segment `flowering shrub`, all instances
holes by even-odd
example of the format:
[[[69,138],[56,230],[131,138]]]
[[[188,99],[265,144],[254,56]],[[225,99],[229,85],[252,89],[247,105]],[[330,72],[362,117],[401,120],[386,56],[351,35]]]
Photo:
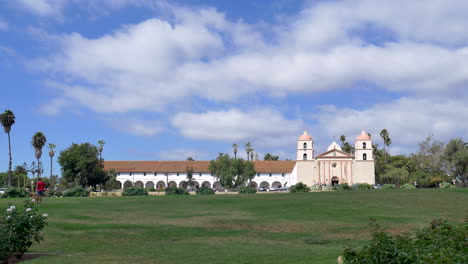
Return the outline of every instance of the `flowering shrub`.
[[[446,182],[442,182],[442,184],[441,182],[439,188],[455,188],[455,186],[450,183]]]
[[[3,195],[2,198],[23,198],[28,197],[29,194],[28,193],[26,190],[27,189],[19,188],[8,188]]]
[[[85,189],[80,186],[79,186],[71,189],[69,189],[63,192],[63,197],[88,197],[90,192],[90,191]]]
[[[404,189],[416,189],[416,187],[411,184],[407,183],[403,185],[399,188]]]
[[[14,254],[19,260],[24,254],[34,242],[40,243],[43,239],[42,230],[45,227],[46,223],[47,214],[40,214],[34,203],[34,200],[27,200],[24,205],[24,209],[17,209],[13,204],[5,210],[0,210],[0,263],[6,263],[11,255]]]

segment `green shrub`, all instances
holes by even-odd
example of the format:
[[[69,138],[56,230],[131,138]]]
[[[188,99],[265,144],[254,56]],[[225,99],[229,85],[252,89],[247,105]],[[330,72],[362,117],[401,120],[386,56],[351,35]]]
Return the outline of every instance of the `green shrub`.
[[[189,195],[188,191],[186,189],[182,188],[178,188],[175,186],[171,186],[173,187],[169,187],[165,188],[165,194],[168,195]]]
[[[394,184],[384,184],[382,187],[382,189],[396,189],[396,185]]]
[[[360,190],[368,190],[373,189],[373,186],[369,184],[365,183],[359,183],[361,184],[357,184],[353,185],[353,189]]]
[[[33,202],[29,200],[27,200],[22,210],[18,209],[14,206],[10,206],[7,210],[1,209],[0,212],[0,263],[5,263],[13,253],[19,260],[34,242],[40,243],[43,239],[42,230],[46,224],[45,219],[47,218],[47,214],[41,215]]]
[[[342,191],[351,190],[351,189],[348,183],[344,183],[340,184],[336,186],[335,187],[336,190],[338,191]]]
[[[371,224],[372,240],[361,249],[346,248],[343,254],[343,263],[353,264],[356,263],[394,264],[401,263],[424,263],[428,264],[445,263],[467,263],[468,259],[468,254],[466,254],[466,237],[468,237],[468,222],[463,223],[453,227],[443,220],[433,220],[429,227],[424,228],[416,232],[414,236],[408,234],[394,235],[381,230],[379,226],[371,218]]]
[[[254,194],[258,191],[257,190],[255,187],[249,186],[241,186],[239,189],[239,194]]]
[[[89,196],[90,191],[87,190],[80,186],[78,186],[71,189],[65,190],[63,193],[63,197],[85,197]]]
[[[61,190],[57,189],[57,190],[50,189],[45,192],[44,191],[44,196],[47,197],[61,197],[63,194]]]
[[[455,186],[450,183],[446,182],[442,182],[442,184],[441,182],[439,188],[456,188]]]
[[[148,191],[142,188],[138,187],[129,187],[122,192],[122,196],[146,196],[148,195]]]
[[[201,187],[196,190],[197,195],[198,194],[215,194],[215,191],[208,187],[204,186]]]
[[[29,193],[25,190],[27,189],[19,188],[8,188],[2,196],[2,198],[25,198],[29,196]]]
[[[416,189],[416,187],[411,184],[407,183],[403,185],[399,188],[404,189]]]
[[[145,189],[149,192],[154,192],[157,190],[153,187],[149,187],[151,188],[147,188]]]
[[[289,191],[293,193],[298,192],[309,192],[310,190],[310,188],[305,184],[301,182],[299,182],[296,184],[291,186]]]

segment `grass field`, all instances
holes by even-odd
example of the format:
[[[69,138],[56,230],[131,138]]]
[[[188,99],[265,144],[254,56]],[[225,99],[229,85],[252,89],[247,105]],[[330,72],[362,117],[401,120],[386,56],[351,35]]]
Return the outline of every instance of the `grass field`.
[[[47,198],[40,207],[41,212],[49,213],[48,226],[45,231],[45,240],[42,244],[33,246],[29,252],[60,252],[55,256],[42,257],[26,262],[33,263],[200,263],[336,263],[336,259],[347,245],[361,245],[369,238],[368,223],[370,216],[391,232],[413,231],[427,224],[434,218],[444,218],[453,223],[462,222],[468,214],[468,189],[420,189],[416,190],[383,190],[286,194],[240,195],[180,196],[89,198]],[[4,209],[9,202],[18,205],[25,199],[0,199],[0,207]]]

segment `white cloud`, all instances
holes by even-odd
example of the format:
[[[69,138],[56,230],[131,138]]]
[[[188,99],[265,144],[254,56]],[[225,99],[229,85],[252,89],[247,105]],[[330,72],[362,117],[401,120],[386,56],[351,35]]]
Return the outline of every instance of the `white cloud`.
[[[446,142],[455,137],[460,137],[468,138],[468,122],[468,106],[465,100],[461,99],[428,99],[404,97],[397,100],[385,103],[377,104],[363,110],[358,110],[347,108],[339,108],[330,105],[322,107],[315,117],[318,121],[315,131],[320,134],[319,137],[326,137],[332,135],[339,136],[342,134],[346,135],[348,142],[354,143],[355,138],[363,128],[372,134],[372,137],[375,143],[383,144],[379,134],[382,129],[387,129],[393,142],[392,148],[394,153],[407,153],[409,150],[414,151],[417,144],[426,138],[428,134],[433,134],[436,139]]]
[[[6,22],[8,21],[6,21],[0,17],[0,31],[7,31],[9,27],[8,23]]]
[[[298,18],[286,25],[277,26],[277,33],[269,43],[262,36],[262,32],[254,26],[239,22],[231,22],[221,13],[211,8],[195,9],[173,7],[174,19],[170,21],[155,18],[133,25],[127,25],[109,34],[93,39],[75,33],[59,37],[59,52],[36,62],[36,66],[58,76],[66,76],[67,81],[57,80],[70,89],[62,89],[62,96],[99,112],[165,111],[167,106],[195,96],[217,102],[234,102],[245,96],[260,94],[264,96],[283,96],[289,94],[343,89],[364,81],[375,84],[378,88],[405,94],[423,94],[431,96],[460,96],[468,83],[468,55],[465,51],[468,47],[454,48],[438,45],[443,42],[468,45],[464,39],[457,36],[448,41],[445,29],[434,25],[431,32],[418,28],[415,37],[408,36],[402,24],[381,18],[377,14],[386,14],[387,8],[395,13],[395,20],[414,21],[413,15],[432,25],[428,20],[433,17],[437,21],[447,19],[443,25],[461,25],[468,26],[468,22],[460,14],[459,7],[450,2],[439,12],[436,8],[441,2],[432,1],[419,11],[403,9],[388,1],[380,7],[373,2],[362,0],[355,5],[348,1],[316,4],[302,12]],[[399,42],[387,42],[377,46],[368,42],[363,34],[353,34],[352,30],[370,24],[385,28],[399,35]],[[454,10],[454,17],[447,17],[448,10]],[[438,36],[435,32],[442,32],[438,40]]]
[[[299,131],[303,130],[303,123],[299,120],[288,120],[283,117],[281,113],[268,109],[259,109],[246,112],[235,109],[231,109],[226,111],[211,111],[199,114],[195,113],[179,113],[172,118],[172,125],[178,129],[183,136],[191,139],[202,140],[208,140],[242,144],[250,140],[255,145],[260,145],[264,147],[286,146],[292,143],[295,139]]]
[[[160,151],[154,154],[156,155],[154,156],[161,160],[176,161],[181,160],[185,160],[189,157],[191,157],[195,160],[207,160],[214,159],[213,155],[204,152],[199,150],[183,149],[169,149],[167,150]]]
[[[108,117],[103,119],[105,122],[114,128],[123,132],[139,136],[153,136],[157,135],[161,133],[165,130],[165,126],[162,122],[153,120],[144,120],[139,118],[129,117]]]
[[[66,1],[64,0],[17,0],[16,3],[18,7],[39,16],[61,16],[61,13]]]

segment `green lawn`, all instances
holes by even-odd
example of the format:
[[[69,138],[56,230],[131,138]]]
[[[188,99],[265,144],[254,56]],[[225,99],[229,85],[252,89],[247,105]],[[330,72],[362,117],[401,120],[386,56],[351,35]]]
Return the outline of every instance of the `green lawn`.
[[[40,207],[40,211],[49,214],[44,243],[31,247],[30,252],[60,252],[57,256],[40,257],[27,263],[169,263],[334,263],[346,245],[359,245],[369,238],[368,218],[375,218],[384,227],[393,232],[411,231],[428,224],[433,218],[444,218],[453,223],[462,222],[468,214],[468,189],[419,189],[415,190],[385,190],[284,194],[181,196],[88,198],[48,198]],[[18,205],[25,199],[0,199],[0,207],[4,209],[9,202]]]

